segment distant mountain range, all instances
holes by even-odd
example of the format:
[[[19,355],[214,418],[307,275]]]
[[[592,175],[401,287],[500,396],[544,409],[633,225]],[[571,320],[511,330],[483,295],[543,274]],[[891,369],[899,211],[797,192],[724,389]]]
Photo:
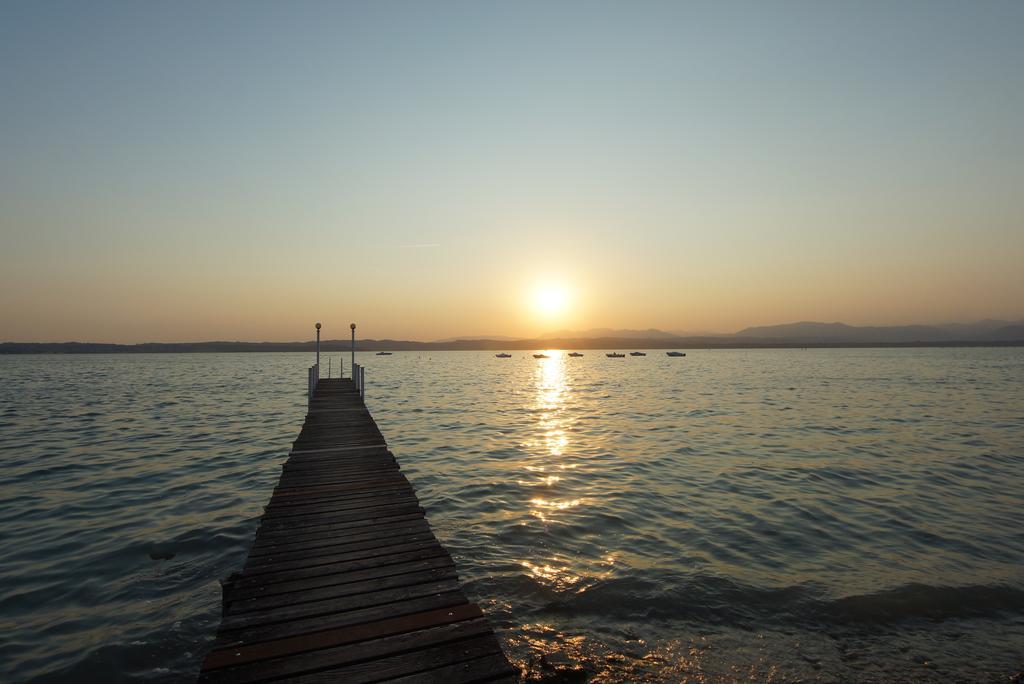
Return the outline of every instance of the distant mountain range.
[[[455,338],[431,342],[395,340],[356,340],[357,351],[523,350],[543,348],[596,349],[745,348],[776,347],[935,346],[1024,345],[1024,321],[985,320],[968,324],[885,326],[852,326],[841,323],[801,322],[771,326],[750,327],[733,334],[703,335],[681,335],[654,329],[640,330],[593,329],[581,331],[562,330],[531,339],[518,339],[505,337]],[[49,353],[151,353],[174,352],[281,352],[313,350],[313,342],[222,342],[118,344],[69,342],[65,343],[0,343],[0,354]],[[349,351],[350,340],[326,340],[321,343],[322,352]]]
[[[852,326],[841,323],[802,322],[772,326],[750,327],[736,333],[735,337],[747,339],[818,343],[857,343],[904,344],[918,342],[934,343],[949,342],[987,342],[1024,340],[1024,321],[985,320],[969,324],[886,326]]]
[[[587,339],[606,338],[629,339],[667,339],[680,337],[680,335],[663,331],[657,329],[635,330],[623,329],[617,330],[606,328],[595,328],[582,331],[563,330],[544,334],[540,339]]]
[[[433,341],[436,343],[450,343],[462,340],[485,340],[508,341],[512,341],[521,339],[523,338],[518,337],[495,335],[463,335],[459,336],[446,338]]]

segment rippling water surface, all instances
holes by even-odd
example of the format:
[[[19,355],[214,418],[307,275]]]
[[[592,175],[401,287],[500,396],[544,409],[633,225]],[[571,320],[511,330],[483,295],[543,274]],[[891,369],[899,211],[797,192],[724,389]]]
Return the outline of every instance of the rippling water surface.
[[[1024,669],[1024,349],[901,349],[897,350],[695,350],[676,360],[654,351],[642,358],[608,359],[601,353],[537,360],[520,352],[505,360],[484,352],[366,355],[369,406],[460,570],[469,592],[488,612],[512,656],[534,676],[588,676],[600,681],[1005,681]],[[238,568],[303,416],[306,354],[150,355],[0,357],[0,549],[0,680],[189,680],[219,621],[219,579]]]

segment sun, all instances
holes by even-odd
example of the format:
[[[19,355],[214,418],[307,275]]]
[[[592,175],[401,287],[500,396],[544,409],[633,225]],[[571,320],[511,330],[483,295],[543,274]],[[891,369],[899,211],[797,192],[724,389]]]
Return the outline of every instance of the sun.
[[[546,286],[536,290],[534,302],[536,309],[541,313],[549,316],[558,314],[564,312],[567,306],[569,298],[568,293],[563,287],[555,286]]]

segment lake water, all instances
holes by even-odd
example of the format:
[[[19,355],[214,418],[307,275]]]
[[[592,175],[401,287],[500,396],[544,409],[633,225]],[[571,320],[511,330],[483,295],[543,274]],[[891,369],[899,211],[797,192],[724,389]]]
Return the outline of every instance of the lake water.
[[[512,658],[537,676],[575,671],[602,681],[1005,681],[1024,669],[1024,349],[877,349],[873,350],[692,350],[676,360],[657,350],[642,358],[609,359],[599,352],[537,360],[519,351],[506,360],[484,352],[397,353],[389,357],[359,355],[367,367],[367,403],[417,492],[440,539],[453,554],[469,595],[485,608]],[[170,354],[0,357],[0,681],[186,680],[192,678],[219,622],[220,579],[238,569],[304,415],[306,354]]]

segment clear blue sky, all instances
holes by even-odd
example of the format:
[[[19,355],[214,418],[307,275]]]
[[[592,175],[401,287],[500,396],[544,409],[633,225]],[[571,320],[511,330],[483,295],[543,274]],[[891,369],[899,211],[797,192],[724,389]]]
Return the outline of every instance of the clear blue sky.
[[[734,330],[748,325],[813,319],[875,324],[1024,317],[1024,2],[402,3],[113,3],[33,1],[0,5],[0,340],[293,339],[307,337],[310,320],[363,321],[368,336],[428,339],[463,334],[526,335],[564,327],[658,327],[671,330]],[[540,310],[532,304],[537,290],[561,290],[565,306]]]

